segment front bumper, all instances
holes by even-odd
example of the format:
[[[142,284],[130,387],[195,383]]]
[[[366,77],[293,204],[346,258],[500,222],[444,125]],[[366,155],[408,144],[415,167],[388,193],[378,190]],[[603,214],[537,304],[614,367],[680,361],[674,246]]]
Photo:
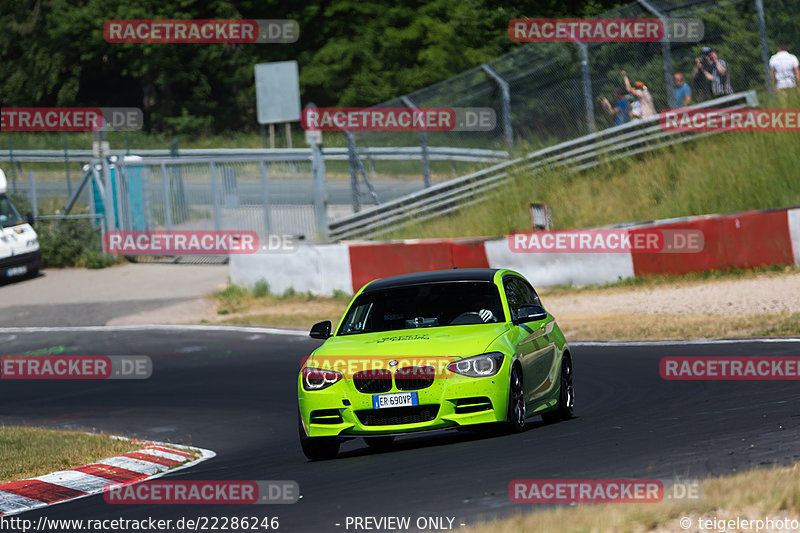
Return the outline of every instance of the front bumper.
[[[352,379],[345,378],[323,390],[307,391],[303,388],[302,377],[298,377],[298,394],[300,415],[308,437],[337,436],[369,436],[406,433],[504,421],[507,411],[509,374],[509,363],[507,359],[497,375],[481,378],[474,378],[453,374],[446,378],[435,378],[430,386],[417,390],[418,406],[373,409],[373,394],[360,392]],[[391,389],[381,394],[409,391],[399,390],[393,380]]]
[[[41,249],[35,251],[16,255],[0,259],[0,280],[18,278],[40,269],[42,254]],[[23,274],[8,276],[9,269],[15,269],[19,267],[26,267],[26,272]]]

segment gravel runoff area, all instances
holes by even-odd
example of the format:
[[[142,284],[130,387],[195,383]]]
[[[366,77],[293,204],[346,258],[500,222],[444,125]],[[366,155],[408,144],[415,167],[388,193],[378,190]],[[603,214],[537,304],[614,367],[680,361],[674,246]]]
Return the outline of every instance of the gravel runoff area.
[[[0,285],[0,318],[7,326],[42,325],[46,326],[79,325],[167,324],[230,321],[230,317],[218,316],[210,294],[225,287],[228,277],[227,265],[128,264],[100,270],[66,269],[46,270],[39,278]],[[554,316],[629,315],[706,315],[718,317],[761,314],[772,315],[800,312],[800,271],[766,272],[722,279],[682,281],[649,285],[598,288],[542,290],[542,299]],[[280,307],[261,310],[281,314]],[[309,311],[313,313],[315,302],[308,302]],[[309,324],[302,323],[294,326],[305,329]],[[277,306],[298,304],[287,302]]]
[[[740,279],[736,278],[679,282],[669,286],[665,285],[588,289],[572,293],[560,291],[550,296],[543,290],[542,298],[553,315],[579,313],[670,314],[709,314],[718,315],[773,314],[800,312],[800,272],[780,273],[764,272]]]

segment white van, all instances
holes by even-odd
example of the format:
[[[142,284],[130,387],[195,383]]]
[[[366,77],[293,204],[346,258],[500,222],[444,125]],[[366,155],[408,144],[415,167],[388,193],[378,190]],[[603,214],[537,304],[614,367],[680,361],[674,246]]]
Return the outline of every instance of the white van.
[[[11,201],[7,194],[7,181],[4,172],[0,168],[0,281],[12,278],[27,276],[34,276],[38,273],[41,263],[41,251],[36,233],[31,224],[33,220],[31,215],[26,219],[22,217]]]

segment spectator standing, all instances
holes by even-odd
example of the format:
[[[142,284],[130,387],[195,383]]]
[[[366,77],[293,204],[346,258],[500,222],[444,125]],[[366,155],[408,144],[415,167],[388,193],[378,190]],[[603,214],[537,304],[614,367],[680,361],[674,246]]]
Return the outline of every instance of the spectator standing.
[[[601,100],[601,104],[608,114],[615,116],[615,125],[618,126],[626,123],[630,121],[630,105],[626,97],[626,92],[621,88],[615,88],[614,91],[615,97],[617,101],[616,105],[612,107],[608,99],[604,97]]]
[[[789,53],[788,44],[782,43],[778,45],[778,52],[770,58],[769,63],[772,79],[776,89],[782,90],[797,87],[797,83],[800,78],[800,63],[795,55]]]
[[[649,117],[654,116],[656,112],[652,97],[644,83],[640,81],[636,81],[632,86],[627,75],[626,71],[622,70],[621,73],[625,86],[626,91],[634,96],[636,99],[640,113],[639,118],[645,119]]]
[[[701,51],[701,56],[696,58],[695,62],[695,66],[693,70],[693,92],[696,99],[700,101],[707,99],[711,97],[711,80],[705,74],[711,71],[710,57],[711,47],[703,47]]]
[[[717,97],[726,95],[733,94],[733,90],[730,79],[730,73],[727,62],[719,58],[718,50],[712,49],[710,54],[710,58],[712,66],[711,76],[712,88],[712,94]]]
[[[692,95],[691,89],[686,82],[682,73],[674,73],[674,81],[675,85],[674,90],[675,104],[676,108],[686,107],[690,104]]]
[[[634,97],[628,94],[628,98],[630,102],[631,107],[630,112],[631,122],[642,119],[641,103],[638,99],[632,98]]]
[[[705,59],[698,58],[695,69],[695,76],[702,75],[710,85],[711,94],[716,97],[734,94],[730,80],[730,74],[727,62],[719,58],[718,51],[705,46],[702,50]]]

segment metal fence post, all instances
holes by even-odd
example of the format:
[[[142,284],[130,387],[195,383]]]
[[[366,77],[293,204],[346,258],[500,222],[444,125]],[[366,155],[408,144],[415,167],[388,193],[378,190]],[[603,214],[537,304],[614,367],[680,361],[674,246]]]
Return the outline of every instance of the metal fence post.
[[[79,196],[86,184],[93,181],[94,175],[94,171],[91,163],[86,166],[77,189],[71,194],[63,210],[63,215],[68,215],[72,208],[77,201]],[[89,205],[91,214],[95,213],[92,194],[90,192],[89,197]]]
[[[32,212],[35,219],[38,213],[37,204],[37,200],[36,185],[33,170],[29,170],[29,177],[30,197]]]
[[[164,200],[165,220],[166,227],[168,231],[172,231],[172,217],[171,208],[170,189],[167,176],[166,164],[162,162],[160,166],[162,174]]]
[[[667,93],[667,100],[669,109],[676,107],[672,66],[671,49],[669,38],[667,34],[668,28],[668,22],[667,17],[654,7],[646,0],[636,0],[642,7],[653,14],[659,19],[663,26],[664,31],[664,35],[661,41],[661,45],[664,64],[665,82],[665,86]]]
[[[217,231],[221,231],[220,204],[220,199],[219,188],[217,178],[216,166],[213,160],[209,164],[212,193],[213,209],[215,229]]]
[[[352,206],[355,213],[359,212],[361,207],[360,202],[360,194],[358,180],[357,160],[359,156],[356,150],[354,135],[350,132],[345,132],[347,141],[348,154],[351,183]]]
[[[105,189],[105,194],[103,200],[107,222],[107,227],[110,231],[116,228],[115,218],[117,209],[116,208],[114,194],[114,188],[109,163],[107,157],[102,156],[100,160],[102,165],[103,181]]]
[[[259,161],[262,189],[264,224],[267,240],[271,234],[271,215],[268,182],[268,172],[266,164],[264,160]]]
[[[8,141],[9,149],[10,165],[10,169],[12,181],[12,191],[16,194],[16,172],[14,163],[13,150],[13,146],[12,137],[10,133],[9,135]]]
[[[153,208],[151,184],[150,179],[151,174],[150,167],[146,166],[142,169],[142,183],[143,205],[145,216],[145,227],[148,231],[153,229],[155,225],[153,217]]]
[[[312,158],[313,191],[314,203],[314,208],[316,227],[319,239],[326,241],[329,239],[329,227],[327,217],[327,206],[328,202],[326,188],[326,176],[324,160],[322,156],[321,146],[315,143],[311,144]]]
[[[480,66],[497,84],[501,90],[502,104],[502,115],[504,134],[509,151],[513,149],[514,140],[513,133],[511,111],[511,103],[509,83],[498,73],[491,67],[487,63]]]
[[[64,151],[65,165],[65,170],[67,185],[68,196],[70,196],[72,192],[71,180],[70,176],[69,163],[69,157],[67,141],[66,133],[62,133],[62,143]]]
[[[117,225],[117,229],[122,230],[126,230],[130,229],[130,217],[127,183],[127,179],[124,167],[124,156],[119,156],[115,163],[115,171],[114,175],[116,183],[116,203],[117,215],[116,219]]]
[[[100,219],[101,239],[101,243],[105,244],[105,240],[106,228],[104,221],[101,217]],[[102,246],[101,247],[102,251],[102,255],[106,257],[107,253],[105,245],[104,245]]]
[[[593,95],[590,71],[590,66],[588,52],[588,47],[585,43],[576,41],[575,43],[579,50],[581,58],[582,81],[584,97],[584,104],[585,110],[587,131],[593,134],[596,130],[596,124],[594,110]]]
[[[420,131],[420,142],[422,161],[423,179],[425,188],[430,187],[431,183],[430,176],[430,165],[428,148],[427,137],[427,133],[424,129]],[[419,108],[406,96],[401,96],[400,98],[403,104],[410,108],[415,109]]]
[[[775,95],[771,75],[769,64],[770,54],[767,39],[767,31],[764,11],[763,0],[755,0],[755,4],[758,21],[762,60],[768,96],[770,104],[774,104]]]

